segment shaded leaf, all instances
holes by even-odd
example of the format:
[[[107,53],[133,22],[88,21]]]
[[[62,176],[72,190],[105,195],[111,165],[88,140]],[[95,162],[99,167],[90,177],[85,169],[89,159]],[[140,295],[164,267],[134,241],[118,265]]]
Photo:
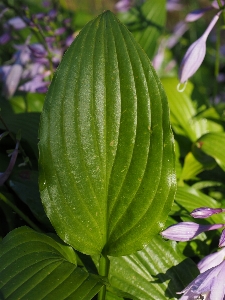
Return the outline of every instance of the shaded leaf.
[[[154,238],[148,246],[132,255],[120,257],[111,257],[110,280],[112,286],[127,292],[129,293],[138,299],[160,300],[171,299],[176,299],[177,297],[176,292],[180,291],[198,275],[198,269],[192,260],[188,259],[180,253],[179,249],[176,242],[168,241],[163,240],[160,236]]]
[[[54,238],[44,234],[38,233],[27,227],[21,227],[9,233],[2,241],[0,245],[0,296],[6,300],[9,299],[13,300],[24,299],[83,299],[85,300],[92,299],[95,294],[97,294],[103,284],[100,277],[88,273],[76,266],[76,255],[72,248],[66,245],[56,237]]]
[[[52,227],[45,213],[41,202],[38,185],[38,172],[33,170],[23,169],[24,170],[20,170],[14,171],[10,178],[9,183],[9,185],[11,188],[15,193],[30,209],[36,218],[42,223],[48,226],[49,230]]]
[[[214,158],[219,166],[225,171],[225,133],[223,132],[217,132],[219,133],[214,132],[210,132],[202,136],[196,143],[197,146],[208,155]]]

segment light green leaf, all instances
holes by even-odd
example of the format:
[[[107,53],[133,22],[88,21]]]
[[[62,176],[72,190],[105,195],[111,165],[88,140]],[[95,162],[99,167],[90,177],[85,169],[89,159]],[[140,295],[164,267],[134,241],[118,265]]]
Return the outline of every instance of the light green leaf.
[[[193,86],[189,81],[184,92],[177,92],[177,86],[179,82],[176,78],[163,78],[161,80],[167,95],[171,112],[171,120],[172,126],[175,132],[182,135],[186,136],[193,142],[197,140],[201,136],[211,130],[218,131],[223,131],[222,126],[215,123],[206,119],[202,119],[196,118],[198,111],[196,104],[191,98]]]
[[[149,300],[155,300],[176,299],[177,297],[176,293],[185,288],[199,273],[197,268],[193,261],[183,256],[180,252],[176,242],[168,241],[163,240],[161,237],[155,237],[147,247],[141,251],[139,251],[129,256],[117,257],[111,257],[110,282],[112,286],[127,292],[138,299]]]
[[[185,156],[184,165],[182,169],[181,177],[180,178],[180,183],[184,180],[195,179],[195,176],[202,172],[202,171],[207,170],[213,169],[216,165],[215,160],[210,157],[202,152],[200,153],[197,148],[193,148],[193,152],[194,153],[190,152]]]
[[[45,101],[40,128],[40,187],[41,195],[47,214],[58,234],[63,240],[79,251],[88,254],[95,254],[124,255],[143,248],[162,227],[167,217],[174,197],[175,187],[174,154],[174,144],[170,126],[167,100],[161,84],[146,55],[126,28],[116,18],[111,12],[107,11],[86,25],[65,55],[54,77]]]
[[[225,171],[225,133],[223,132],[214,132],[212,133],[208,133],[204,135],[197,141],[196,145],[203,151],[208,155],[209,155],[214,158],[220,167]]]
[[[95,294],[97,294],[103,284],[100,277],[89,274],[76,266],[76,256],[74,250],[70,247],[66,245],[56,237],[38,233],[27,227],[21,227],[10,232],[2,241],[0,245],[0,296],[5,300],[9,299],[13,300],[50,299],[76,299],[91,300]]]
[[[186,211],[186,215],[187,215],[195,209],[201,207],[203,207],[220,208],[221,204],[212,198],[197,190],[191,187],[186,186],[184,187],[178,187],[175,198],[175,204],[179,204],[177,206],[173,206],[172,209],[171,213],[174,214],[180,212],[181,214],[184,208]],[[212,223],[225,223],[225,216],[224,214],[220,214],[218,215],[212,215],[211,217],[207,218],[207,222]],[[198,220],[193,218],[192,218],[194,223]]]
[[[204,170],[204,166],[197,160],[191,152],[189,152],[186,156],[185,158],[184,165],[182,169],[181,178],[180,176],[180,181],[185,180],[194,179],[196,175],[203,171]]]

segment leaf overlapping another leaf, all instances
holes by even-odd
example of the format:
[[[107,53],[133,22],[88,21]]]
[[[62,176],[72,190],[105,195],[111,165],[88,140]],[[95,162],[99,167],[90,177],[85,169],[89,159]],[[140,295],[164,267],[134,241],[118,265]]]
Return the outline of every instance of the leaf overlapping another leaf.
[[[77,266],[75,253],[72,248],[66,245],[56,236],[49,236],[35,231],[27,227],[21,227],[14,230],[7,235],[0,244],[0,263],[1,267],[0,274],[0,299],[13,299],[11,300],[23,299],[90,299],[98,293],[103,284],[101,277],[99,277],[89,274]]]

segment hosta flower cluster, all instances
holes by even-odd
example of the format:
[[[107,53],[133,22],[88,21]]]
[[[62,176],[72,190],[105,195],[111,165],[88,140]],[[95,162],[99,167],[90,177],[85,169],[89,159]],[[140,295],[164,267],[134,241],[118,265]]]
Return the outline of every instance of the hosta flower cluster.
[[[224,299],[225,293],[224,277],[225,271],[225,247],[225,229],[223,229],[219,242],[219,247],[223,249],[218,252],[214,253],[207,256],[198,263],[198,267],[200,271],[200,275],[194,280],[182,291],[177,294],[184,294],[181,298],[182,300],[203,299],[211,299],[209,300],[218,299]],[[225,224],[202,225],[192,222],[182,222],[177,224],[176,224],[169,227],[160,234],[164,237],[171,240],[180,241],[188,241],[194,238],[201,233],[206,231],[224,228]],[[195,218],[201,218],[199,219],[207,218],[213,215],[225,212],[225,209],[217,208],[202,207],[198,208],[191,212],[191,216]]]

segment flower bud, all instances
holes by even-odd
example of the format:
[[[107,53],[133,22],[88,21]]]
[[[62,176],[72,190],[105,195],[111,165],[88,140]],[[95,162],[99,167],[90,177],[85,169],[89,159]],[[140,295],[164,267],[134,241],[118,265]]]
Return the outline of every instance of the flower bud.
[[[221,12],[218,12],[214,17],[210,23],[208,27],[202,36],[191,45],[188,49],[182,61],[180,66],[179,75],[180,83],[184,83],[198,70],[204,59],[206,52],[206,41],[209,34],[214,26],[218,20]]]
[[[212,215],[217,214],[223,212],[223,209],[219,208],[213,209],[214,208],[205,207],[202,207],[198,208],[194,210],[190,213],[191,216],[195,218],[206,218],[211,216]]]
[[[224,227],[225,227],[225,224],[202,225],[193,222],[183,222],[176,224],[169,227],[165,230],[161,232],[161,234],[164,238],[177,241],[188,241],[192,239],[201,233],[206,231],[218,229]]]

